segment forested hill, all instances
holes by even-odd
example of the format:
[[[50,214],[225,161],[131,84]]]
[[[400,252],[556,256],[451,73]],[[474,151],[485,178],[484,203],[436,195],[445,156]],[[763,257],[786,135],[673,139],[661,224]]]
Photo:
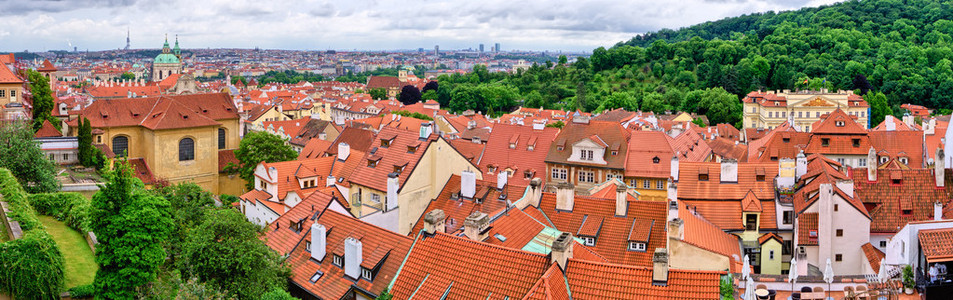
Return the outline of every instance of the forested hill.
[[[869,0],[845,2],[817,8],[807,8],[791,12],[754,14],[705,23],[676,30],[664,30],[637,37],[606,50],[602,48],[594,50],[591,63],[595,71],[620,69],[628,65],[644,66],[663,82],[669,84],[694,81],[694,88],[720,87],[737,95],[760,89],[828,88],[871,90],[876,93],[882,92],[895,112],[900,104],[910,102],[936,108],[953,108],[953,49],[953,20],[953,1],[921,1]],[[868,97],[877,116],[889,112],[888,108]],[[806,78],[811,78],[808,84],[803,84]]]

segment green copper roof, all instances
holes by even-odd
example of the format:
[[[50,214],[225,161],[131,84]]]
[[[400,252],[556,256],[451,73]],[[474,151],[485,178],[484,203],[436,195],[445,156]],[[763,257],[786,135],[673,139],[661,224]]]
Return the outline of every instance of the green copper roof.
[[[162,53],[155,57],[154,62],[155,63],[166,63],[170,64],[179,63],[179,59],[174,55],[169,53]]]

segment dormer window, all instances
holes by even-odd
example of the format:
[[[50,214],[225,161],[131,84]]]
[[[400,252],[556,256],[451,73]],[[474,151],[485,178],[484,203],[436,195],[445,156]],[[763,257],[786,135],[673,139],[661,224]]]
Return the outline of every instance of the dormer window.
[[[856,139],[852,139],[852,146],[855,147],[859,147],[860,145],[860,139],[854,138]]]
[[[761,182],[765,181],[765,175],[761,174],[762,175],[756,175],[756,181],[761,181]]]
[[[533,173],[534,172],[528,171],[524,171],[524,179],[528,179],[526,180],[532,179]]]
[[[332,260],[333,265],[340,267],[344,266],[343,265],[343,257],[338,255],[333,255],[333,262]]]
[[[362,266],[361,270],[362,270],[361,274],[361,278],[366,280],[371,281],[373,280],[373,273],[371,269],[363,268]]]
[[[809,239],[812,241],[816,241],[818,236],[818,231],[815,229],[811,229],[813,230],[809,230]]]
[[[905,216],[912,216],[912,210],[910,209],[905,209],[903,210],[902,211],[902,215]]]
[[[902,179],[898,179],[894,178],[896,179],[891,179],[891,184],[894,185],[901,185],[902,183]]]
[[[641,242],[629,242],[628,249],[630,251],[636,251],[645,252],[646,250],[646,244]]]
[[[880,164],[886,163],[889,159],[887,156],[881,156],[880,159]]]
[[[378,160],[374,159],[368,159],[368,163],[367,166],[370,167],[376,167]]]
[[[395,165],[393,169],[394,171],[392,172],[397,173],[401,173],[403,170],[405,166],[403,165],[397,166],[399,165]]]
[[[908,159],[905,157],[900,157],[899,160],[902,164],[907,165],[908,163]]]
[[[845,122],[843,121],[835,121],[835,126],[838,127],[843,127],[845,126]]]
[[[511,149],[515,149],[516,147],[516,143],[509,143],[509,148]]]
[[[381,139],[381,147],[386,148],[391,144],[391,140],[389,139]]]
[[[593,159],[593,150],[580,149],[580,158],[581,160],[585,160],[592,161]]]
[[[790,138],[782,138],[783,143],[788,143],[790,142]]]
[[[494,166],[488,166],[488,171],[486,171],[490,174],[494,173],[496,171],[496,167]]]
[[[595,237],[591,237],[583,236],[584,237],[579,237],[583,240],[583,244],[587,246],[594,246],[596,242],[596,238]]]
[[[407,152],[412,154],[416,152],[418,147],[416,146],[408,146],[407,148]]]
[[[823,138],[821,139],[822,145],[822,146],[826,147],[829,146],[830,142],[830,139],[828,138]]]
[[[656,164],[660,163],[660,158],[658,157],[653,157],[652,161],[653,161],[654,164]]]

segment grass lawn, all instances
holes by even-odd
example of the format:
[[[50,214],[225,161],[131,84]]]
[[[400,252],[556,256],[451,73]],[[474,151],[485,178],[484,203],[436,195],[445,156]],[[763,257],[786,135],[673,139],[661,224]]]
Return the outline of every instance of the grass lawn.
[[[65,288],[70,288],[81,285],[90,284],[93,282],[98,266],[95,262],[93,253],[89,247],[83,235],[79,232],[70,228],[63,222],[61,222],[50,216],[38,216],[41,222],[46,226],[47,230],[53,237],[64,257],[65,263]]]

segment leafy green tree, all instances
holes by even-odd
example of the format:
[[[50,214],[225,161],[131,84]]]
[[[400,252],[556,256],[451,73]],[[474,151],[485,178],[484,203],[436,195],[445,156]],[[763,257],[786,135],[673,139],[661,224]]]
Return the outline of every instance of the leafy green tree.
[[[719,124],[723,123],[734,124],[741,120],[741,103],[736,95],[734,95],[721,88],[708,89],[702,94],[696,110],[699,113],[707,116],[711,124]]]
[[[883,121],[887,115],[893,115],[894,113],[892,109],[888,103],[885,95],[880,92],[876,92],[878,93],[868,94],[864,97],[867,101],[871,107],[871,115],[870,122],[875,126]]]
[[[205,282],[210,282],[221,287],[230,294],[241,299],[259,299],[270,290],[283,287],[290,272],[283,262],[282,258],[259,239],[258,227],[247,221],[241,213],[232,209],[218,209],[210,212],[206,220],[188,235],[182,255],[183,263],[187,267],[183,272],[188,272]]]
[[[44,153],[33,139],[33,131],[26,122],[13,122],[0,127],[0,168],[6,168],[11,171],[26,191],[30,193],[44,193],[57,191],[61,184],[55,177],[55,167],[53,163]]]
[[[261,300],[295,300],[298,299],[292,296],[287,292],[281,289],[275,288],[261,296]]]
[[[189,232],[195,228],[205,220],[209,210],[214,208],[215,203],[211,194],[194,183],[189,182],[168,186],[160,186],[154,189],[153,193],[158,196],[162,197],[169,202],[174,225],[171,231],[169,241],[166,246],[171,259],[170,264],[174,265],[178,262],[181,255],[183,244]]]
[[[555,121],[557,122],[550,123],[546,125],[546,127],[557,128],[561,129],[562,128],[566,125],[565,124],[563,121]]]
[[[421,99],[423,101],[432,100],[436,101],[439,99],[439,95],[437,90],[428,90],[422,94]]]
[[[653,92],[648,94],[642,99],[641,108],[642,111],[650,111],[656,113],[656,114],[663,113],[667,110],[670,110],[663,100],[662,95]]]
[[[95,158],[95,153],[93,150],[92,141],[91,126],[87,118],[83,117],[79,122],[78,133],[77,131],[78,145],[78,154],[80,163],[85,166],[89,167],[94,166]]]
[[[145,191],[142,182],[133,176],[133,170],[124,162],[118,162],[113,170],[105,174],[106,182],[93,197],[90,225],[99,242],[96,251],[96,261],[100,266],[94,281],[97,299],[133,299],[137,294],[136,290],[156,279],[158,269],[165,259],[167,254],[163,246],[166,242],[173,224],[168,201]]]
[[[691,122],[698,126],[703,128],[707,126],[701,118],[694,118]]]
[[[619,108],[622,108],[628,111],[638,111],[638,105],[635,99],[631,93],[625,92],[617,92],[619,93],[614,93],[605,99],[597,110],[598,111],[611,110]]]
[[[560,65],[564,65],[568,63],[568,60],[566,56],[564,55],[560,55],[558,58],[558,64]]]
[[[297,158],[297,154],[291,146],[287,145],[281,137],[267,132],[258,132],[254,131],[245,135],[235,153],[236,159],[239,159],[239,165],[230,164],[226,167],[225,171],[231,174],[238,174],[240,178],[246,181],[246,188],[250,190],[254,188],[254,171],[258,164],[262,162],[268,163],[293,160]]]
[[[373,89],[369,89],[368,93],[370,94],[372,98],[378,100],[387,99],[387,91],[383,88],[371,88]]]
[[[27,70],[28,74],[30,90],[32,94],[33,114],[33,128],[34,132],[39,130],[42,126],[43,122],[49,120],[58,130],[60,127],[60,122],[51,115],[54,108],[54,100],[49,81],[43,74],[32,70]]]
[[[121,74],[120,79],[123,80],[133,80],[135,79],[135,75],[133,73],[127,72],[125,72]]]

